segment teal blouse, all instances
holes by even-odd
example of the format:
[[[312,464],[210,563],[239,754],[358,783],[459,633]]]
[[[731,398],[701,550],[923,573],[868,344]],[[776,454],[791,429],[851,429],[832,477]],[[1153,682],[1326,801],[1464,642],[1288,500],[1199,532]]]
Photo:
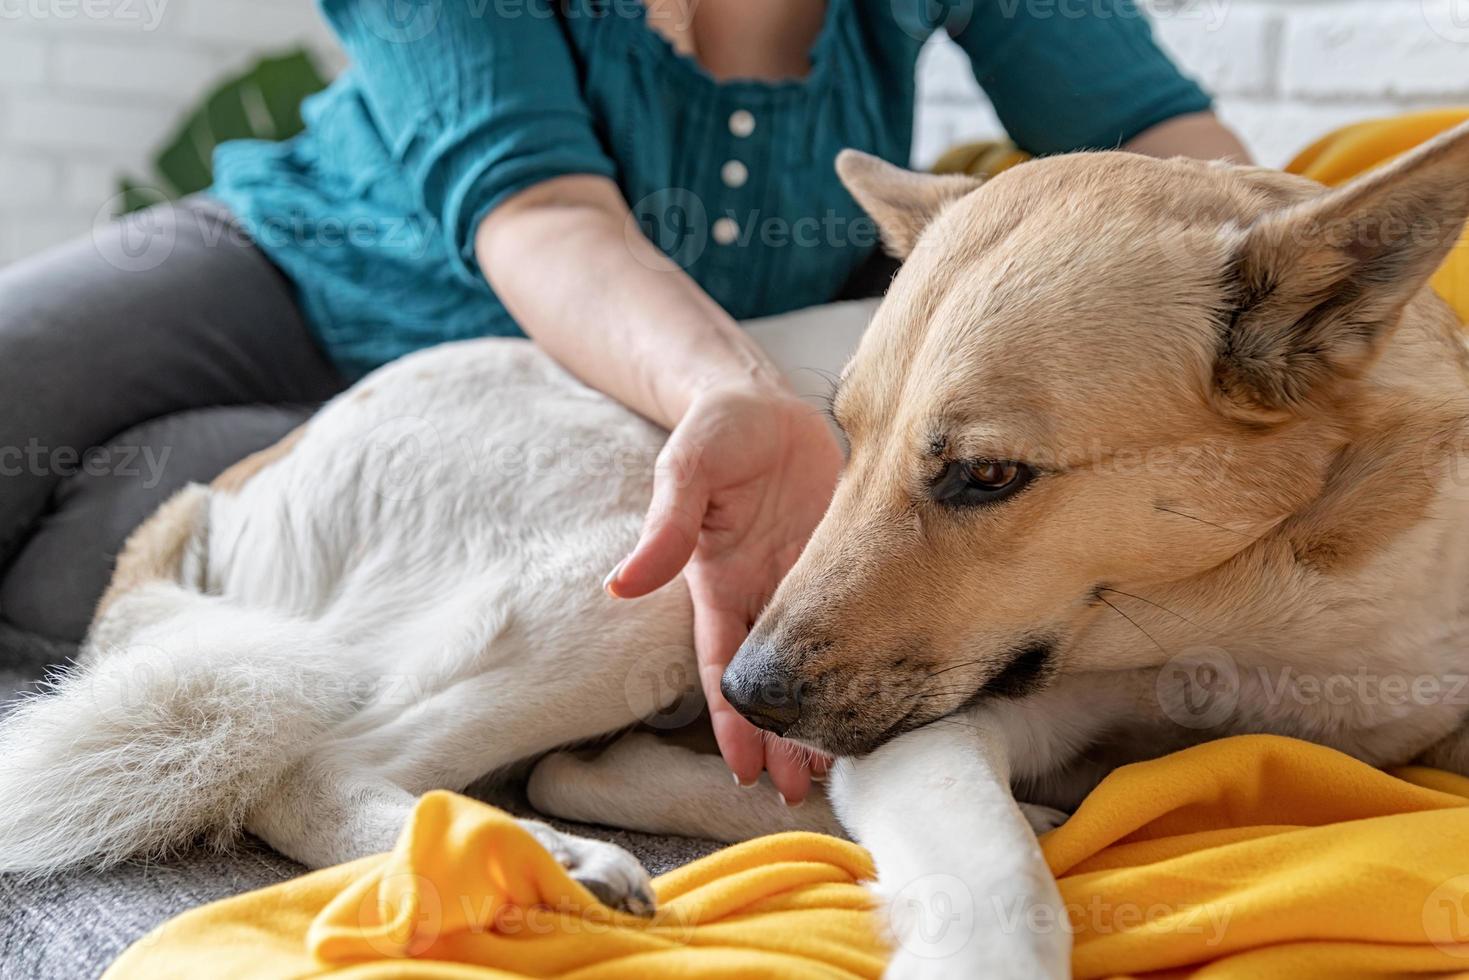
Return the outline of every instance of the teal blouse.
[[[323,346],[342,370],[353,377],[412,350],[452,339],[521,333],[474,263],[473,233],[481,218],[507,197],[542,180],[571,173],[603,175],[616,181],[642,229],[736,319],[772,314],[830,300],[877,245],[875,229],[835,178],[832,159],[848,145],[906,165],[914,122],[915,64],[922,43],[945,27],[969,55],[976,76],[1012,138],[1033,154],[1112,146],[1169,117],[1208,108],[1208,98],[1155,48],[1148,24],[1129,0],[1095,0],[1079,5],[993,0],[830,0],[805,79],[777,82],[717,81],[650,29],[638,0],[322,0],[323,11],[351,57],[352,67],[304,108],[307,130],[289,142],[233,142],[218,149],[214,190],[296,287],[305,313]]]

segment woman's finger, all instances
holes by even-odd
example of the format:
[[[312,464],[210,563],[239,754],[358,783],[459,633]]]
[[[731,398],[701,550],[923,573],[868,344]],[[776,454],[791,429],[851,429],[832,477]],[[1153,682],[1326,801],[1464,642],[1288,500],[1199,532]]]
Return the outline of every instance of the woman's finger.
[[[720,698],[720,705],[710,704],[711,722],[721,754],[731,771],[736,782],[743,787],[752,787],[756,785],[765,766],[765,745],[762,732],[751,724]]]
[[[716,738],[723,756],[740,785],[754,786],[763,770],[768,771],[772,782],[789,805],[796,805],[804,800],[810,789],[810,778],[806,753],[798,747],[760,731],[736,711],[723,697],[720,684],[724,670],[748,632],[745,615],[708,606],[695,600],[695,639],[702,686],[705,692]]]
[[[762,733],[737,712],[725,699],[720,688],[723,673],[748,631],[744,616],[712,606],[696,597],[694,606],[695,646],[701,684],[704,691],[713,729],[721,754],[741,785],[750,786],[756,783],[765,766],[765,750]]]
[[[656,590],[671,581],[687,564],[697,544],[708,504],[708,491],[696,468],[682,466],[676,446],[662,452],[655,473],[654,490],[643,532],[632,552],[608,575],[603,587],[616,598],[635,598]]]
[[[795,806],[804,801],[811,788],[811,778],[807,752],[792,743],[771,736],[766,738],[765,751],[765,766],[773,783],[788,806]]]

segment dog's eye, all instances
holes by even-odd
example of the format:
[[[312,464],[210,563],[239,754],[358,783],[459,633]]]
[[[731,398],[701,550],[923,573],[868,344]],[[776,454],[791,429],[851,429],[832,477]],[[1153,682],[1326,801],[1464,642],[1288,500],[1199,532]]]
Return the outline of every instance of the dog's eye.
[[[1026,464],[1012,461],[990,460],[961,460],[948,463],[933,483],[932,494],[935,501],[957,507],[976,506],[998,502],[1016,493],[1031,481],[1035,473]]]

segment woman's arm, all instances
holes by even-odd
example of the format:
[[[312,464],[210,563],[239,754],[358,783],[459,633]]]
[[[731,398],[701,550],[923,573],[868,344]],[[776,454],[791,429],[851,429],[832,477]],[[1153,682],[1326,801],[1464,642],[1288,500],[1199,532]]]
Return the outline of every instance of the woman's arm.
[[[1004,128],[1021,149],[1036,154],[1117,148],[1173,121],[1209,112],[1210,98],[1193,80],[1181,73],[1154,41],[1148,20],[1134,0],[1092,0],[1066,15],[1040,6],[987,1],[964,6],[968,17],[950,27],[954,39],[969,55],[974,76],[987,93]]]
[[[513,197],[486,217],[476,235],[476,254],[486,278],[526,333],[579,378],[668,429],[675,428],[697,393],[733,386],[785,391],[781,375],[762,351],[700,287],[640,233],[614,182],[598,176],[572,175],[549,180]]]
[[[1249,153],[1234,133],[1224,126],[1212,112],[1197,112],[1174,117],[1147,129],[1123,144],[1123,149],[1133,152],[1162,158],[1181,156],[1203,159],[1219,159],[1241,164],[1252,163]]]
[[[767,739],[727,704],[719,690],[723,671],[826,509],[843,460],[821,412],[797,398],[764,353],[698,285],[641,234],[612,181],[595,176],[564,176],[523,191],[489,213],[476,232],[476,254],[486,277],[526,333],[582,380],[672,431],[656,466],[654,494],[642,535],[633,552],[608,575],[607,590],[616,597],[633,598],[655,590],[683,571],[693,600],[699,673],[717,740],[738,782],[752,786],[764,769],[788,803],[799,803],[810,789],[809,767],[786,744]]]

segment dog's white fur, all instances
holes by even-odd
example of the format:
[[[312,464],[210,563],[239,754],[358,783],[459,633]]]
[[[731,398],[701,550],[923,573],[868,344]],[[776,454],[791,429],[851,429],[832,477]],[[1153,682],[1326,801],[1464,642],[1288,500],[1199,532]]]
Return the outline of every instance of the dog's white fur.
[[[1324,742],[1379,764],[1417,757],[1464,771],[1463,706],[1450,699],[1405,708],[1359,699],[1287,703],[1266,685],[1286,664],[1313,678],[1363,662],[1385,676],[1449,677],[1460,661],[1469,580],[1469,497],[1454,490],[1450,444],[1464,428],[1463,345],[1448,337],[1444,307],[1424,294],[1361,353],[1361,331],[1290,336],[1291,321],[1249,322],[1288,292],[1266,290],[1242,304],[1223,355],[1206,290],[1225,250],[1256,244],[1222,217],[1177,231],[1198,268],[1194,294],[1155,283],[1153,305],[1175,302],[1180,325],[1149,322],[1125,339],[1145,352],[1104,366],[1125,386],[1140,359],[1217,358],[1218,416],[1249,416],[1227,424],[1171,379],[1153,390],[1157,407],[1230,442],[1298,498],[1245,532],[1208,520],[1150,525],[1179,488],[1256,520],[1248,481],[1222,494],[1174,473],[1111,490],[1112,477],[1085,472],[1075,483],[1109,495],[1115,526],[1081,523],[1078,557],[1103,562],[1121,545],[1142,550],[1113,564],[1151,591],[1117,617],[1100,615],[1080,586],[1035,576],[1010,591],[963,583],[976,554],[965,534],[1057,533],[1021,507],[922,532],[907,433],[884,430],[936,391],[949,426],[972,424],[951,402],[1005,383],[993,358],[1051,358],[1062,377],[1093,370],[1074,339],[1032,351],[1028,336],[1000,344],[963,320],[1012,275],[1015,243],[978,251],[979,269],[994,254],[1013,263],[979,282],[945,250],[909,262],[850,371],[838,410],[864,429],[854,435],[855,480],[844,481],[831,512],[736,663],[743,669],[807,671],[821,696],[852,697],[851,731],[902,731],[916,698],[939,672],[976,675],[936,691],[957,713],[837,763],[828,792],[797,811],[735,785],[718,759],[640,731],[591,758],[555,751],[651,720],[655,728],[696,691],[690,607],[682,582],[633,602],[615,602],[598,585],[635,541],[662,437],[654,428],[571,379],[528,342],[490,340],[434,348],[374,372],[242,477],[184,491],[134,535],[78,666],[0,722],[0,871],[38,873],[166,851],[247,828],[286,854],[318,867],[389,847],[416,796],[540,759],[528,784],[541,810],[633,828],[732,839],[793,827],[849,832],[873,851],[895,939],[894,976],[1064,976],[1070,940],[1064,928],[1020,928],[1016,923],[1065,922],[1030,827],[1055,821],[1010,792],[1071,807],[1112,765],[1232,731],[1278,731]],[[1311,189],[1261,173],[1130,162],[1116,156],[1040,163],[1029,188],[1084,186],[1113,170],[1160,193],[1191,183],[1225,215],[1307,199]],[[1004,237],[964,183],[878,175],[860,196],[904,250],[946,235],[967,246]],[[750,326],[807,391],[856,344],[871,309],[860,304]],[[1239,708],[1206,731],[1179,729],[1177,703],[1193,679],[1167,652],[1228,642]],[[609,901],[642,910],[647,879],[629,855],[531,823],[530,828],[583,881]],[[1056,630],[1060,667],[1022,696],[975,697],[1019,658],[1013,652],[1029,630]],[[1106,390],[1051,413],[1055,426],[1099,417],[1126,438],[1149,430]],[[1397,170],[1420,182],[1410,192],[1453,185],[1450,165],[1469,157],[1463,132]],[[1056,511],[1088,505],[1063,479],[1030,495]],[[1428,440],[1403,491],[1379,473]],[[1289,269],[1336,276],[1345,260],[1311,253]],[[871,686],[830,695],[833,662]],[[802,711],[801,722],[847,737],[831,711]],[[1268,239],[1273,219],[1254,225],[1266,260],[1296,244]],[[1095,308],[1136,311],[1096,283]],[[975,338],[995,345],[992,358],[954,356]],[[1290,482],[1314,450],[1323,476]],[[1401,414],[1333,417],[1341,404]],[[952,589],[967,601],[936,606],[928,594]],[[854,188],[875,164],[847,160]],[[1423,208],[1428,193],[1406,193],[1393,206]],[[917,693],[883,671],[912,669]],[[1361,185],[1370,205],[1393,184]]]

